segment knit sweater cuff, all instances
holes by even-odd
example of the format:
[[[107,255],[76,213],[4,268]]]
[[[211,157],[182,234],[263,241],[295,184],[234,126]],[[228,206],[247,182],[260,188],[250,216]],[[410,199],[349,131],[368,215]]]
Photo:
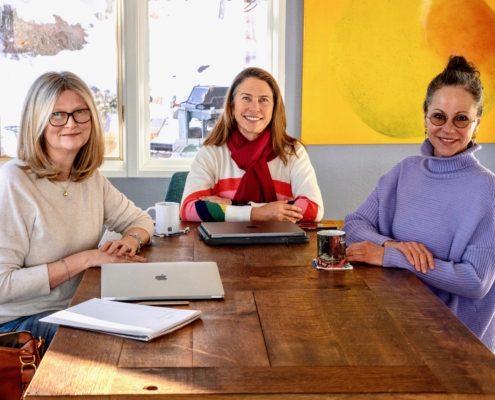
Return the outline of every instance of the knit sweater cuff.
[[[383,261],[383,267],[399,267],[405,269],[414,270],[413,266],[409,264],[403,253],[399,250],[391,247],[385,247],[385,251]]]
[[[251,219],[251,211],[252,207],[250,206],[228,206],[226,207],[225,216],[225,221],[250,221]]]

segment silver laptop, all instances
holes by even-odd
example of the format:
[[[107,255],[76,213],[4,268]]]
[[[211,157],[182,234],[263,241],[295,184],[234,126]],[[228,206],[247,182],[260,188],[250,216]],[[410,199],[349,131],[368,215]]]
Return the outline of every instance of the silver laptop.
[[[219,299],[224,298],[224,291],[216,262],[159,262],[161,263],[103,264],[101,268],[101,299],[126,301],[141,300],[170,300]]]
[[[309,240],[307,233],[294,223],[289,221],[257,221],[229,222],[203,222],[198,229],[199,234],[207,244],[288,244],[307,243]]]
[[[204,222],[201,224],[207,233],[213,238],[236,237],[249,237],[272,236],[304,236],[305,232],[294,223],[287,221],[248,221],[244,222]]]

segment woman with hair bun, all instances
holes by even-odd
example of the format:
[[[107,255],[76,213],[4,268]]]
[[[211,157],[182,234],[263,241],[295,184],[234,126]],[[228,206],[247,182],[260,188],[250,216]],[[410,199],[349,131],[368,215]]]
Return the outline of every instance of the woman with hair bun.
[[[347,260],[387,267],[397,267],[407,269],[416,274],[489,349],[495,351],[495,182],[495,174],[481,166],[473,154],[482,147],[474,141],[481,121],[483,106],[483,88],[476,67],[461,56],[451,56],[445,70],[433,79],[428,86],[423,106],[426,139],[421,146],[421,155],[408,157],[379,179],[378,185],[356,211],[346,216],[343,228],[347,234]]]

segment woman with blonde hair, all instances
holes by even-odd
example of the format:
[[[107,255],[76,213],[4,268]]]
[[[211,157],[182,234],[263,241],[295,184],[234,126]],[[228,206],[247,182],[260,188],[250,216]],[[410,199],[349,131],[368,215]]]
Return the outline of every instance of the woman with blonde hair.
[[[147,262],[138,253],[142,244],[148,243],[154,231],[152,219],[115,189],[98,171],[104,159],[104,137],[96,106],[90,89],[80,78],[69,72],[48,72],[37,78],[28,91],[23,107],[19,133],[18,157],[6,163],[0,170],[0,313],[0,331],[30,330],[35,336],[43,336],[49,346],[57,325],[39,323],[40,318],[67,307],[86,269],[106,263],[125,262]],[[97,248],[103,226],[122,234],[122,239],[107,242],[99,249]]]
[[[235,221],[264,220],[317,221],[323,217],[323,202],[314,171],[305,148],[300,141],[286,134],[286,117],[284,104],[279,87],[272,75],[259,68],[247,68],[237,75],[228,91],[222,115],[205,141],[194,161],[187,179],[181,207],[181,219],[192,221]]]

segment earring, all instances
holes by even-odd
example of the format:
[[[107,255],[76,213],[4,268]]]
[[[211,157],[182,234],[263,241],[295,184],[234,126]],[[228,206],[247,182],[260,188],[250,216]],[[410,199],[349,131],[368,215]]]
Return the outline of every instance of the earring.
[[[425,128],[425,133],[424,131],[425,137],[425,141],[427,139],[428,135],[428,130],[429,129]]]
[[[476,142],[476,133],[473,133],[471,140],[474,145]]]

